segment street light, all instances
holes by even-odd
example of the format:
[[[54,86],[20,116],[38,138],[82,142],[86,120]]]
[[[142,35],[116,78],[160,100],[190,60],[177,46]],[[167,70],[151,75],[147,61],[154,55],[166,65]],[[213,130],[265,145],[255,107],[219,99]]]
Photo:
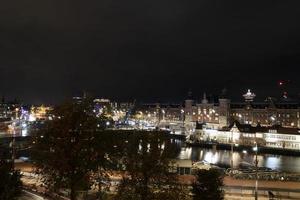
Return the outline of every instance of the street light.
[[[13,136],[11,146],[12,150],[10,151],[12,151],[11,154],[12,158],[11,156],[12,164],[12,170],[15,170],[15,166],[16,150],[16,127],[14,127]],[[16,114],[15,112],[16,117],[15,115],[16,120],[19,119],[19,123],[20,123],[19,112],[19,108],[16,108],[15,110]]]
[[[233,169],[233,129],[231,132],[231,169]]]
[[[182,134],[184,134],[185,130],[184,132],[185,126],[184,128],[185,124],[184,122],[185,118],[184,120],[185,117],[184,116],[185,112],[182,108],[181,110],[182,124]]]
[[[257,141],[255,141],[255,147],[253,149],[255,152],[255,169],[256,173],[255,188],[255,200],[258,200],[258,146]],[[256,140],[256,136],[255,139]]]
[[[162,110],[163,118],[162,120],[164,121],[165,119],[165,113],[166,113],[164,109]]]

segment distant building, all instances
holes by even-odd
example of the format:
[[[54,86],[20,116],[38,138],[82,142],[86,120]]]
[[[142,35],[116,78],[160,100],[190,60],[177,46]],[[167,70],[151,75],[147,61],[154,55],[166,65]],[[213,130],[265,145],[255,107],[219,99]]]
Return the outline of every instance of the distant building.
[[[216,141],[225,144],[230,144],[251,146],[255,146],[256,142],[259,146],[282,149],[300,150],[300,129],[294,128],[283,127],[279,125],[265,126],[259,126],[261,125],[254,126],[247,124],[241,124],[238,122],[234,122],[228,127],[226,127],[220,130],[206,129],[203,127],[201,127],[201,134],[196,135],[193,139],[195,141]]]
[[[157,103],[153,103],[155,104],[146,104],[138,105],[136,109],[136,112],[142,119],[154,121],[158,123],[161,122],[179,122],[177,121],[183,122],[185,119],[184,109],[184,105],[178,104],[167,103],[163,104]]]
[[[0,103],[0,119],[11,119],[16,118],[16,115],[17,117],[20,111],[20,105],[19,103],[15,101],[9,102],[7,102],[3,99]]]
[[[21,111],[20,104],[16,101],[9,101],[11,102],[5,101],[5,100],[3,97],[0,103],[0,132],[9,130],[9,124],[10,126],[14,119],[15,120],[20,117],[21,113]]]
[[[246,94],[243,95],[246,101],[238,103],[232,103],[225,95],[221,95],[218,103],[209,103],[206,98],[205,94],[200,104],[193,104],[192,108],[193,112],[192,121],[197,122],[206,123],[212,126],[212,127],[220,129],[227,126],[234,121],[238,121],[242,124],[248,124],[265,126],[276,125],[280,125],[284,127],[296,127],[300,128],[300,106],[299,102],[291,101],[279,102],[275,102],[271,100],[264,102],[255,102],[254,99],[257,96],[249,90]],[[192,110],[189,106],[188,111]]]
[[[237,121],[242,124],[247,124],[265,126],[280,125],[284,127],[300,128],[300,105],[298,101],[274,101],[271,97],[268,101],[262,102],[256,102],[255,99],[256,95],[249,90],[243,96],[245,100],[242,102],[232,102],[227,96],[224,90],[219,97],[218,102],[210,102],[207,98],[205,93],[202,99],[198,102],[189,97],[183,104],[144,104],[136,109],[143,115],[145,120],[157,121],[157,123],[166,122],[172,122],[177,121],[179,124],[182,120],[184,124],[189,130],[191,125],[196,126],[196,123],[206,123],[209,128],[216,129],[221,129],[224,127],[228,127],[232,122]]]
[[[29,121],[42,120],[48,120],[50,116],[50,111],[54,110],[53,109],[52,107],[48,106],[40,105],[42,106],[32,106],[30,110],[29,119],[28,119]]]

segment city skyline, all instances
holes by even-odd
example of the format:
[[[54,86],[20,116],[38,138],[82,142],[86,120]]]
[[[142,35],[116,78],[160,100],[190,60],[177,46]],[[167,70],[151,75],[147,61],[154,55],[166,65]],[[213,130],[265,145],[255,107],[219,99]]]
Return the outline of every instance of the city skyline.
[[[282,81],[278,81],[276,89],[273,91],[266,91],[262,88],[259,90],[253,90],[253,88],[244,89],[240,89],[237,91],[231,91],[224,87],[221,91],[221,88],[213,93],[207,90],[199,91],[192,91],[191,88],[184,93],[180,96],[170,96],[166,98],[166,96],[158,97],[152,98],[154,97],[149,96],[142,98],[138,98],[133,96],[126,98],[118,98],[117,95],[113,96],[105,96],[101,94],[92,93],[89,91],[82,91],[67,95],[65,94],[64,98],[54,101],[45,100],[41,101],[27,101],[18,96],[13,97],[9,96],[2,95],[0,101],[4,103],[19,103],[27,105],[42,105],[44,104],[49,105],[53,104],[53,105],[61,103],[65,101],[69,101],[73,98],[81,98],[85,96],[91,97],[95,99],[101,99],[108,100],[112,102],[125,103],[125,102],[130,103],[165,103],[170,104],[174,103],[177,104],[183,103],[187,99],[191,99],[197,102],[201,102],[205,96],[210,103],[217,103],[219,98],[225,95],[227,98],[232,100],[233,102],[240,103],[245,101],[245,95],[250,91],[255,93],[254,102],[266,102],[271,100],[275,102],[299,102],[300,98],[300,93],[296,93],[294,89],[294,92],[291,87],[283,86],[290,84],[286,84],[287,81],[280,80]]]
[[[150,0],[12,0],[0,2],[0,180],[0,200],[46,199],[51,200],[63,199],[76,200],[95,199],[118,200],[160,200],[164,199],[175,200],[292,199],[300,199],[300,22],[300,1],[256,0],[249,1],[231,0]]]

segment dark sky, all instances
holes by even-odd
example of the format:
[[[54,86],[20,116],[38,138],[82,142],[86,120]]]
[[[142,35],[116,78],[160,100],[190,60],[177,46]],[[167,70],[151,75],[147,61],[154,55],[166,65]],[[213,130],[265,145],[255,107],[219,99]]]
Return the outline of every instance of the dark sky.
[[[280,94],[276,84],[279,79],[290,80],[290,92],[298,95],[300,64],[300,1],[264,0],[254,1],[228,0],[67,0],[8,0],[0,2],[0,94],[12,98],[16,97],[26,102],[40,103],[44,102],[49,103],[58,102],[65,98],[85,90],[97,96],[111,98],[117,100],[130,100],[135,98],[141,101],[177,101],[183,99],[190,88],[197,98],[204,92],[218,94],[225,86],[231,95],[238,97],[248,88],[253,88],[259,97]]]

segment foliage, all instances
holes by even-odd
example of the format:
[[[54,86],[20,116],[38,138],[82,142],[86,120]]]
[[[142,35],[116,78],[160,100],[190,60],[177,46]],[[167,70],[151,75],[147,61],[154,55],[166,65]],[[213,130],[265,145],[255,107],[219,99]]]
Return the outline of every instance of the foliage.
[[[46,121],[38,130],[35,134],[32,151],[32,158],[36,165],[39,173],[42,175],[44,184],[51,190],[55,190],[63,188],[70,190],[70,196],[71,200],[75,200],[77,191],[85,191],[92,187],[98,187],[99,192],[98,198],[102,198],[106,196],[105,192],[110,183],[108,173],[114,170],[126,170],[126,174],[118,190],[117,199],[153,200],[158,199],[175,200],[184,199],[186,194],[184,188],[178,184],[177,175],[171,172],[169,167],[172,158],[175,158],[179,150],[173,144],[165,132],[156,131],[152,132],[146,131],[126,131],[106,130],[105,127],[108,119],[103,116],[95,116],[92,101],[84,98],[82,102],[67,102],[56,107],[52,112],[52,120]]]
[[[4,162],[1,162],[0,165],[0,199],[3,200],[13,200],[17,198],[21,193],[21,189],[22,185],[20,178],[21,180],[21,176],[19,172],[20,171],[12,171],[10,165]]]
[[[224,198],[224,192],[222,188],[223,186],[223,178],[219,170],[215,169],[211,169],[209,170],[198,170],[196,173],[196,179],[193,185],[192,191],[194,200],[223,200]]]
[[[149,132],[145,131],[143,132],[138,132],[130,136],[124,151],[124,156],[123,163],[126,169],[126,173],[118,189],[118,193],[115,199],[127,200],[131,199],[140,200],[152,200],[159,199],[174,200],[185,199],[186,194],[185,194],[182,186],[178,184],[177,175],[170,171],[170,165],[171,159],[175,157],[175,147],[167,137],[165,132]]]
[[[67,102],[56,107],[52,112],[53,120],[46,121],[45,123],[36,134],[33,143],[32,157],[38,169],[38,171],[43,177],[43,181],[49,189],[53,189],[66,188],[71,190],[70,197],[72,200],[76,198],[76,191],[81,191],[88,190],[92,184],[91,179],[92,174],[98,171],[100,164],[99,162],[104,160],[104,153],[100,153],[96,148],[96,139],[97,133],[103,129],[105,125],[105,118],[102,117],[98,118],[93,113],[93,102],[89,99],[85,99],[81,102]]]

